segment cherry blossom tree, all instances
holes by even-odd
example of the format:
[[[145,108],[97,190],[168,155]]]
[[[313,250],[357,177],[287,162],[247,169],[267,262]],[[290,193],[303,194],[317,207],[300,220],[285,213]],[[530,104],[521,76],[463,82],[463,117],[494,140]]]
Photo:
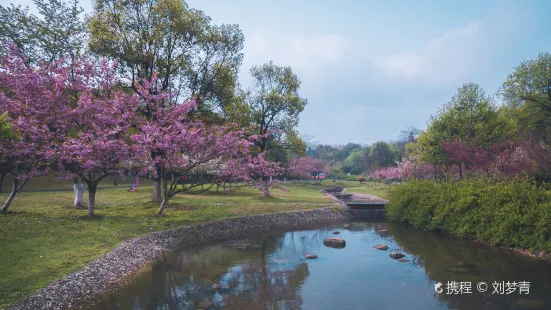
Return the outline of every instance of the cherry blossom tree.
[[[528,173],[533,173],[537,165],[537,159],[530,156],[533,146],[528,143],[513,141],[505,141],[493,144],[488,147],[484,148],[479,145],[475,142],[462,142],[455,140],[447,143],[442,143],[442,147],[449,155],[449,162],[455,165],[459,178],[463,178],[466,174],[478,177],[483,175],[500,179],[515,177],[519,177]]]
[[[32,67],[27,65],[24,58],[14,46],[9,46],[11,52],[0,59],[0,113],[4,120],[3,133],[0,139],[0,164],[3,170],[13,178],[12,190],[1,211],[6,212],[18,192],[34,177],[47,171],[46,155],[53,147],[58,139],[64,137],[69,128],[55,125],[63,121],[66,111],[65,106],[67,99],[64,93],[64,86],[62,81],[67,77],[68,73],[55,66]]]
[[[146,120],[139,126],[138,132],[131,137],[142,148],[141,157],[143,166],[153,171],[155,177],[160,179],[162,199],[157,214],[161,215],[170,201],[176,194],[190,191],[195,188],[207,184],[214,184],[221,178],[237,172],[233,166],[237,165],[236,158],[245,157],[252,143],[242,137],[244,132],[238,129],[236,125],[218,126],[207,126],[202,122],[190,117],[191,112],[197,108],[196,100],[187,101],[181,104],[167,106],[162,103],[169,100],[162,100],[172,94],[166,93],[151,93],[146,97],[147,105],[155,117]],[[178,175],[172,181],[168,182],[167,173]],[[146,89],[154,84],[155,80],[150,83],[145,81],[142,87]],[[149,153],[145,150],[155,150]]]
[[[324,172],[326,162],[322,160],[315,159],[311,157],[298,157],[291,160],[288,168],[288,172],[290,176],[301,179],[308,179],[312,176],[319,176],[320,173]]]
[[[99,62],[83,59],[73,62],[69,66],[61,60],[48,64],[26,65],[22,57],[15,57],[17,51],[3,58],[0,78],[2,107],[6,109],[10,123],[17,137],[8,145],[11,156],[18,159],[13,163],[16,170],[22,163],[27,169],[26,176],[16,176],[16,183],[20,180],[19,190],[32,176],[44,171],[41,167],[55,163],[71,172],[70,178],[78,177],[87,185],[89,197],[88,216],[94,216],[96,187],[102,179],[111,174],[121,173],[121,164],[136,154],[136,147],[129,138],[129,128],[137,121],[135,112],[139,103],[138,97],[132,94],[128,94],[118,89],[115,77],[117,71],[115,65],[103,60]],[[81,204],[83,187],[79,186],[75,188],[75,205]]]
[[[71,79],[59,81],[67,87],[67,93],[73,92],[75,96],[70,104],[70,111],[64,115],[64,121],[57,124],[62,128],[69,122],[71,130],[64,138],[57,141],[55,148],[47,154],[48,158],[71,172],[73,178],[79,177],[86,185],[88,192],[88,216],[94,216],[95,200],[98,185],[106,176],[124,173],[124,163],[128,162],[131,158],[139,156],[143,150],[130,139],[131,127],[139,121],[135,112],[140,102],[137,95],[125,93],[117,88],[116,76],[116,64],[103,61],[97,64],[89,60],[81,60],[71,68],[64,68],[72,71]],[[79,204],[84,186],[79,186],[75,191],[75,206]]]

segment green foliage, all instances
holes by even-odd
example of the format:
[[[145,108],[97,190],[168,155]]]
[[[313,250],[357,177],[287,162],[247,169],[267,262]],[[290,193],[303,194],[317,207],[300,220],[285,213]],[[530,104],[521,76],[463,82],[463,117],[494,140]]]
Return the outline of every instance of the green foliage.
[[[360,177],[359,175],[355,175],[351,174],[351,175],[346,176],[346,180],[349,181],[358,181],[359,176]]]
[[[69,3],[58,0],[34,0],[39,14],[36,16],[28,13],[28,8],[12,5],[4,7],[0,5],[0,42],[5,40],[14,44],[31,63],[44,62],[50,63],[61,58],[68,58],[73,61],[82,54],[87,33],[82,14],[83,10],[76,0]],[[8,52],[5,45],[0,45],[0,55]]]
[[[354,151],[345,159],[342,168],[343,172],[348,173],[355,174],[359,174],[367,170],[367,166],[368,160],[364,151]]]
[[[154,73],[158,73],[159,89],[176,91],[181,98],[200,97],[198,108],[206,118],[217,120],[219,113],[225,118],[229,108],[235,100],[235,90],[237,83],[237,73],[243,57],[242,53],[244,37],[238,25],[211,25],[211,19],[201,11],[191,8],[183,0],[166,0],[152,1],[130,0],[126,1],[114,0],[100,0],[95,3],[94,12],[89,21],[90,36],[89,47],[94,54],[119,59],[121,71],[134,88],[134,82],[140,79],[151,79]]]
[[[551,143],[551,53],[542,53],[534,60],[525,61],[515,68],[504,83],[501,92],[509,110],[509,114],[518,124],[519,130],[524,133],[528,133],[549,144]]]
[[[387,215],[390,220],[402,223],[408,223],[418,228],[426,230],[440,230],[453,234],[465,237],[489,241],[495,244],[547,251],[551,251],[551,195],[542,188],[537,187],[528,181],[524,180],[511,180],[499,183],[484,179],[464,180],[460,182],[445,182],[436,184],[429,180],[410,182],[392,188],[389,195],[390,202],[387,206]]]
[[[243,95],[248,106],[246,110],[250,114],[246,117],[251,120],[251,125],[255,127],[253,135],[264,135],[256,144],[261,152],[277,147],[287,149],[298,154],[304,154],[306,148],[306,144],[299,136],[296,131],[299,120],[299,115],[304,109],[308,100],[299,96],[299,90],[301,82],[297,75],[293,73],[291,67],[283,67],[275,65],[272,61],[261,66],[255,66],[250,71],[253,78],[253,86]]]
[[[468,83],[463,85],[451,99],[434,115],[430,119],[427,130],[419,135],[416,145],[406,144],[406,150],[408,154],[420,161],[427,162],[439,167],[449,164],[449,154],[441,148],[441,143],[450,142],[455,139],[464,142],[475,142],[482,147],[490,145],[504,138],[510,127],[506,118],[498,110],[491,99],[477,84]]]
[[[9,123],[8,120],[7,112],[3,114],[0,114],[0,140],[8,140],[15,139],[16,135]]]
[[[398,159],[398,155],[397,148],[393,145],[384,141],[379,141],[371,146],[370,155],[372,166],[377,168],[382,167],[386,167],[394,165]]]

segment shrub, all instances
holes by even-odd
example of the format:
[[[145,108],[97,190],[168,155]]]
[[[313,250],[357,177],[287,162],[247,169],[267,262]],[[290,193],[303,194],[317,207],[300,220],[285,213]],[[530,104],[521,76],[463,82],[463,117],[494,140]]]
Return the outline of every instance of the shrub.
[[[361,176],[356,179],[361,183],[363,183],[365,181],[365,177]]]
[[[496,182],[486,179],[477,179],[456,182],[434,184],[434,182],[426,180],[409,182],[391,189],[389,195],[390,202],[386,209],[388,219],[402,223],[408,223],[418,228],[426,230],[441,230],[456,235],[481,240],[486,240],[494,244],[527,248],[533,250],[542,250],[551,252],[551,195],[542,188],[538,187],[526,180],[510,180],[503,182]]]
[[[359,176],[357,175],[350,175],[346,177],[347,181],[357,181]]]

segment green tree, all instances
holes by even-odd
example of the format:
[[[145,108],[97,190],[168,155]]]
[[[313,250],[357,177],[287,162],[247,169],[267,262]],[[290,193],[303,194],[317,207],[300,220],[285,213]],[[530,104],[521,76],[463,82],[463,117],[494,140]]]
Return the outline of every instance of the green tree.
[[[347,158],[354,152],[362,149],[362,146],[358,144],[354,143],[347,143],[338,153],[338,160],[344,160]]]
[[[372,145],[370,151],[371,165],[371,169],[391,166],[395,164],[397,159],[396,156],[396,149],[390,146],[392,145],[384,141],[379,141]]]
[[[253,128],[252,134],[262,136],[256,143],[260,153],[274,148],[281,148],[288,149],[300,154],[304,154],[306,146],[304,141],[299,137],[295,129],[299,121],[299,115],[303,110],[308,101],[300,96],[298,92],[301,83],[297,75],[293,73],[291,67],[282,67],[274,65],[272,61],[261,66],[256,66],[251,69],[251,74],[253,78],[253,86],[246,92],[245,101],[248,106],[248,110]]]
[[[525,134],[529,134],[548,144],[551,144],[551,54],[547,53],[542,53],[536,59],[524,61],[514,69],[502,86],[501,93],[507,105],[507,112],[508,116],[516,120],[520,131]]]
[[[356,174],[360,174],[366,171],[368,167],[367,166],[367,162],[365,157],[365,153],[361,150],[357,151],[355,151],[350,154],[344,161],[342,168],[343,172],[346,173]]]
[[[140,79],[150,79],[158,72],[159,89],[176,91],[175,99],[195,97],[199,99],[199,111],[213,117],[213,111],[222,114],[233,101],[237,81],[236,76],[243,57],[242,52],[244,37],[238,25],[211,25],[211,19],[200,10],[192,9],[183,0],[97,0],[94,11],[89,23],[90,31],[89,49],[98,55],[120,59],[121,72],[127,80],[127,85],[136,91],[136,82]]]
[[[475,143],[482,148],[487,147],[503,139],[506,132],[505,128],[507,124],[492,100],[477,84],[467,83],[462,86],[452,98],[439,109],[437,113],[430,118],[427,130],[418,137],[417,145],[411,147],[407,150],[416,155],[418,159],[426,161],[440,168],[442,174],[446,175],[453,163],[449,161],[449,154],[441,148],[442,143],[449,142],[456,140],[462,143]],[[462,164],[458,162],[460,175],[462,175],[463,169]]]
[[[28,7],[14,6],[0,6],[0,41],[6,41],[14,44],[27,59],[29,64],[41,62],[49,63],[64,58],[73,61],[83,53],[87,33],[82,8],[79,7],[77,0],[68,3],[58,0],[34,0],[39,16],[29,14]],[[8,45],[0,44],[0,55],[9,52]]]

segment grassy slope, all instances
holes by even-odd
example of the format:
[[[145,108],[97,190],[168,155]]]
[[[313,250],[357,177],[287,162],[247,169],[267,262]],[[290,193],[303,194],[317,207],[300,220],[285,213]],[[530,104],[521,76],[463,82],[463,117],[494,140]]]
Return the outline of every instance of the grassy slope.
[[[356,182],[336,182],[324,181],[323,185],[305,184],[287,184],[288,192],[272,190],[273,197],[265,197],[257,190],[245,188],[229,193],[206,192],[201,194],[177,195],[165,212],[165,216],[156,217],[155,212],[158,206],[148,202],[151,197],[151,185],[145,180],[136,192],[128,192],[127,184],[121,182],[118,188],[105,188],[98,191],[96,200],[97,206],[96,213],[103,217],[98,219],[87,219],[85,210],[74,210],[68,207],[72,204],[73,195],[70,182],[56,182],[46,177],[29,182],[27,189],[47,189],[66,188],[70,191],[23,192],[18,195],[10,208],[14,213],[0,216],[0,308],[4,307],[56,279],[83,266],[116,246],[122,241],[150,232],[180,226],[236,216],[319,208],[325,206],[333,206],[334,202],[318,192],[325,186],[346,186],[349,192],[367,193],[385,197],[387,191],[370,189],[368,184],[360,184]],[[0,201],[4,201],[8,195],[5,191],[0,194]],[[102,186],[112,186],[112,180],[106,180]]]

